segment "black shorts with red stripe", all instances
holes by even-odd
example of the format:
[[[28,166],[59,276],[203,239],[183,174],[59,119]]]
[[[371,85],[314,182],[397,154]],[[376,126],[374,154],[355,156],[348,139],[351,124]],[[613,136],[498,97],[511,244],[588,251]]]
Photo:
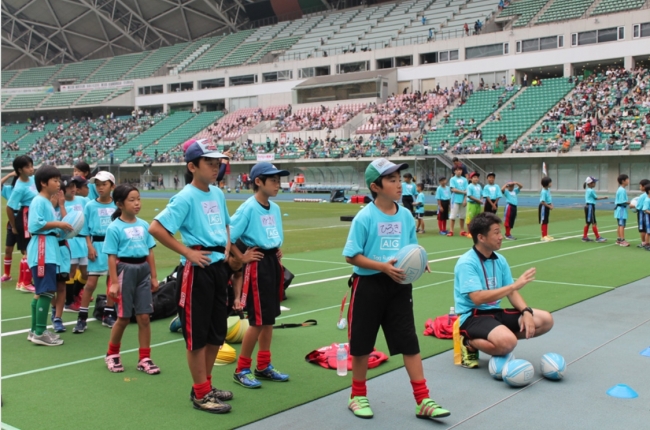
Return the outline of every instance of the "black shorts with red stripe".
[[[226,336],[228,311],[227,304],[227,287],[230,274],[224,262],[220,261],[203,268],[196,266],[186,266],[178,272],[178,282],[180,286],[178,289],[177,298],[179,304],[178,311],[181,326],[187,349],[191,351],[200,349],[208,345],[219,346],[223,344]]]
[[[29,206],[23,206],[20,210],[15,217],[16,229],[17,229],[16,242],[17,247],[19,251],[25,252],[30,241],[31,237],[27,230],[27,223],[29,210]]]
[[[470,339],[488,339],[488,336],[493,329],[499,326],[504,325],[511,331],[516,334],[520,331],[519,320],[521,313],[517,310],[513,308],[507,309],[497,309],[481,310],[475,309],[472,314],[465,321],[460,327],[460,334]]]
[[[283,298],[283,294],[284,272],[280,261],[277,255],[278,251],[277,249],[266,250],[260,249],[265,255],[260,261],[247,264],[244,269],[243,293],[245,293],[246,297],[242,296],[242,302],[245,302],[249,323],[251,326],[274,325],[277,317],[281,314],[280,303]]]
[[[381,273],[375,275],[363,276],[354,276],[348,313],[348,335],[350,343],[350,355],[355,356],[369,355],[373,351],[380,326],[383,331],[388,347],[390,355],[402,354],[407,355],[414,355],[420,352],[418,340],[415,327],[412,298],[412,284],[404,285],[398,284],[385,274]]]
[[[515,225],[515,223],[517,215],[517,205],[507,204],[504,213],[504,224],[506,227],[513,228]]]
[[[437,212],[437,219],[440,221],[446,221],[449,219],[450,201],[451,200],[439,200],[439,205],[440,205]],[[440,206],[441,205],[443,210],[441,210]]]

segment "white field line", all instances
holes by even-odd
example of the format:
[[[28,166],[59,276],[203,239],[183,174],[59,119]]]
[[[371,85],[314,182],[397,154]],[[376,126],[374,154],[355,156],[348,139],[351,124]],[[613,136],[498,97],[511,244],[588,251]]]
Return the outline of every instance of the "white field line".
[[[3,333],[0,336],[2,337],[16,335],[20,334],[27,333],[31,330],[29,329],[21,329],[23,330],[19,330]],[[78,321],[74,320],[76,321],[72,321],[64,323],[62,324],[65,326],[74,325]],[[96,320],[95,318],[88,318],[87,322],[97,321]],[[47,326],[48,330],[53,328],[52,324]]]
[[[317,230],[335,228],[345,227],[349,227],[349,224],[344,224],[340,225],[335,225],[319,227],[310,228],[298,229],[284,230],[284,232],[295,232],[300,231]]]
[[[0,322],[6,322],[18,320],[23,319],[31,318],[31,314],[27,316],[19,317],[4,319],[3,318]],[[94,308],[96,306],[92,305],[94,306],[89,306],[89,310]]]
[[[348,264],[344,262],[337,262],[327,261],[317,260],[303,259],[295,258],[283,257],[282,260],[295,261],[310,262],[324,264],[330,264],[345,265],[347,266]]]
[[[547,281],[537,280],[537,279],[532,282],[535,283],[543,283],[550,284],[563,285],[570,286],[589,287],[593,288],[610,289],[615,289],[616,287],[603,286],[586,284],[570,283],[561,282],[553,281]]]

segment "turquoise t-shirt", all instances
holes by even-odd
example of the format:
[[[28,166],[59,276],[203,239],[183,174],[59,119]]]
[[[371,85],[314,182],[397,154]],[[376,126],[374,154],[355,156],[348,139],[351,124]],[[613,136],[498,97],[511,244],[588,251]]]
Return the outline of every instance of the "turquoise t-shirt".
[[[33,176],[32,175],[26,183],[21,180],[16,181],[16,182],[7,203],[8,206],[16,211],[20,210],[22,207],[29,206],[32,201],[38,194]]]
[[[397,205],[397,212],[393,215],[387,215],[377,208],[373,202],[365,207],[354,217],[342,255],[346,257],[352,257],[361,254],[370,259],[380,262],[387,262],[395,258],[400,249],[407,245],[417,244],[414,219],[410,212],[401,206]],[[354,265],[354,273],[367,276],[380,273],[377,271],[358,267]]]
[[[542,188],[540,196],[540,202],[544,202],[548,204],[552,204],[552,199],[551,195],[550,188]]]
[[[587,187],[585,193],[585,200],[586,204],[596,204],[597,199],[597,195],[594,189],[592,188]]]
[[[436,200],[451,200],[451,194],[450,187],[448,186],[444,186],[446,187],[439,186],[436,191],[436,192],[435,196]]]
[[[615,219],[627,219],[628,217],[627,204],[628,206],[628,198],[626,189],[624,187],[620,186],[616,192],[615,203],[616,206],[614,215]]]
[[[99,195],[96,189],[96,185],[92,183],[88,183],[88,187],[89,191],[87,198],[90,200],[96,200],[99,196]]]
[[[60,254],[57,236],[47,235],[53,233],[58,234],[58,228],[43,230],[43,227],[49,222],[58,221],[57,214],[50,200],[40,195],[36,195],[31,202],[28,218],[28,230],[33,236],[27,247],[28,264],[30,268],[38,265],[38,247],[39,237],[36,235],[45,235],[45,264],[54,264],[59,265]]]
[[[1,196],[7,200],[9,200],[13,190],[13,186],[11,185],[3,185],[1,191]]]
[[[481,200],[482,189],[480,184],[469,184],[467,189],[468,203],[474,204],[478,204],[477,202],[469,198],[469,197],[473,197],[479,200]]]
[[[520,189],[519,187],[515,185],[512,191],[511,191],[507,189],[505,191],[505,196],[506,202],[507,204],[517,206],[518,202],[518,194],[520,193]]]
[[[646,211],[650,211],[650,198],[647,197],[647,195],[642,195],[646,198],[643,201],[643,205],[641,208],[641,210],[645,213]],[[641,202],[641,199],[639,199],[639,202]]]
[[[412,182],[410,183],[403,182],[401,183],[402,189],[402,197],[406,196],[410,196],[415,197],[417,194],[416,184]]]
[[[80,233],[81,236],[105,236],[107,228],[112,222],[111,217],[117,208],[113,201],[106,203],[101,203],[96,200],[92,200],[87,203],[84,208],[84,214],[85,220],[84,225]]]
[[[450,188],[454,188],[461,191],[466,191],[468,186],[468,182],[466,178],[462,177],[457,177],[455,176],[450,179]],[[456,193],[452,193],[452,203],[463,203],[465,196],[464,194]]]
[[[240,239],[246,245],[250,247],[258,247],[267,250],[281,247],[283,243],[283,236],[282,215],[279,207],[276,203],[269,201],[270,208],[267,209],[258,202],[254,196],[250,196],[237,210],[231,219],[230,235],[233,243]]]
[[[424,208],[425,198],[424,193],[420,192],[419,194],[418,192],[415,202],[418,204],[415,209],[415,212],[419,214],[424,214],[425,209]]]
[[[232,223],[227,209],[224,194],[218,187],[210,186],[206,193],[189,183],[178,193],[171,198],[166,208],[154,218],[169,232],[173,234],[180,230],[182,242],[189,247],[195,246],[212,247],[225,247],[228,243],[228,232],[227,227]],[[226,256],[222,253],[212,252],[209,257],[212,263],[224,260]],[[185,257],[181,255],[181,263],[185,265]]]
[[[482,194],[483,197],[487,197],[493,201],[495,201],[502,197],[503,197],[503,195],[499,186],[495,184],[494,185],[486,184],[483,189]]]
[[[461,326],[474,309],[486,310],[491,309],[499,309],[501,300],[476,306],[468,295],[471,293],[477,291],[498,289],[510,285],[514,282],[509,265],[504,257],[494,252],[490,258],[486,258],[473,248],[460,257],[454,269],[454,289],[455,311],[460,317]]]
[[[137,217],[134,223],[127,223],[117,218],[107,227],[105,241],[103,247],[103,252],[108,255],[115,255],[119,258],[138,258],[148,256],[150,249],[156,246],[154,238],[149,232],[149,223]]]
[[[78,236],[67,241],[71,252],[71,258],[83,258],[88,256],[88,250],[85,237]],[[84,209],[88,200],[87,198],[80,196],[75,196],[74,200],[68,201],[66,199],[65,206],[66,212],[69,214],[73,212],[80,212],[84,213]]]
[[[641,194],[638,199],[637,204],[637,211],[641,211],[643,210],[643,206],[646,200],[648,200],[647,195],[648,194]]]

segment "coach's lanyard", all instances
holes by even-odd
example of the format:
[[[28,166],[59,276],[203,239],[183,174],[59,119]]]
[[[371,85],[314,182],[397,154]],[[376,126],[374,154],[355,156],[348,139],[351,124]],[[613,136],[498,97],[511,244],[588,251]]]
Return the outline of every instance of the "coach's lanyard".
[[[481,264],[485,279],[486,285],[487,290],[490,290],[489,285],[489,283],[487,273],[483,260],[479,258]],[[495,274],[495,262],[493,258],[492,260],[493,272],[493,276],[496,277]]]

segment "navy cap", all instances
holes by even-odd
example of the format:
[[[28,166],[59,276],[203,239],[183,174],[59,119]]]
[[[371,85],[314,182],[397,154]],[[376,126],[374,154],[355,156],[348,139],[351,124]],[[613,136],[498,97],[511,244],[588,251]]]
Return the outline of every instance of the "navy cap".
[[[79,175],[71,177],[73,178],[70,180],[75,183],[76,186],[80,187],[88,184],[89,181],[85,178],[82,176],[77,176]]]
[[[251,170],[249,175],[251,180],[255,180],[259,175],[271,176],[278,175],[282,177],[290,175],[290,172],[286,170],[278,170],[274,164],[267,162],[260,162],[253,166]]]
[[[211,158],[221,158],[228,159],[229,157],[217,151],[215,145],[209,145],[205,143],[206,139],[201,139],[190,143],[185,150],[185,161],[188,162],[200,157]],[[184,143],[187,144],[188,142]]]

